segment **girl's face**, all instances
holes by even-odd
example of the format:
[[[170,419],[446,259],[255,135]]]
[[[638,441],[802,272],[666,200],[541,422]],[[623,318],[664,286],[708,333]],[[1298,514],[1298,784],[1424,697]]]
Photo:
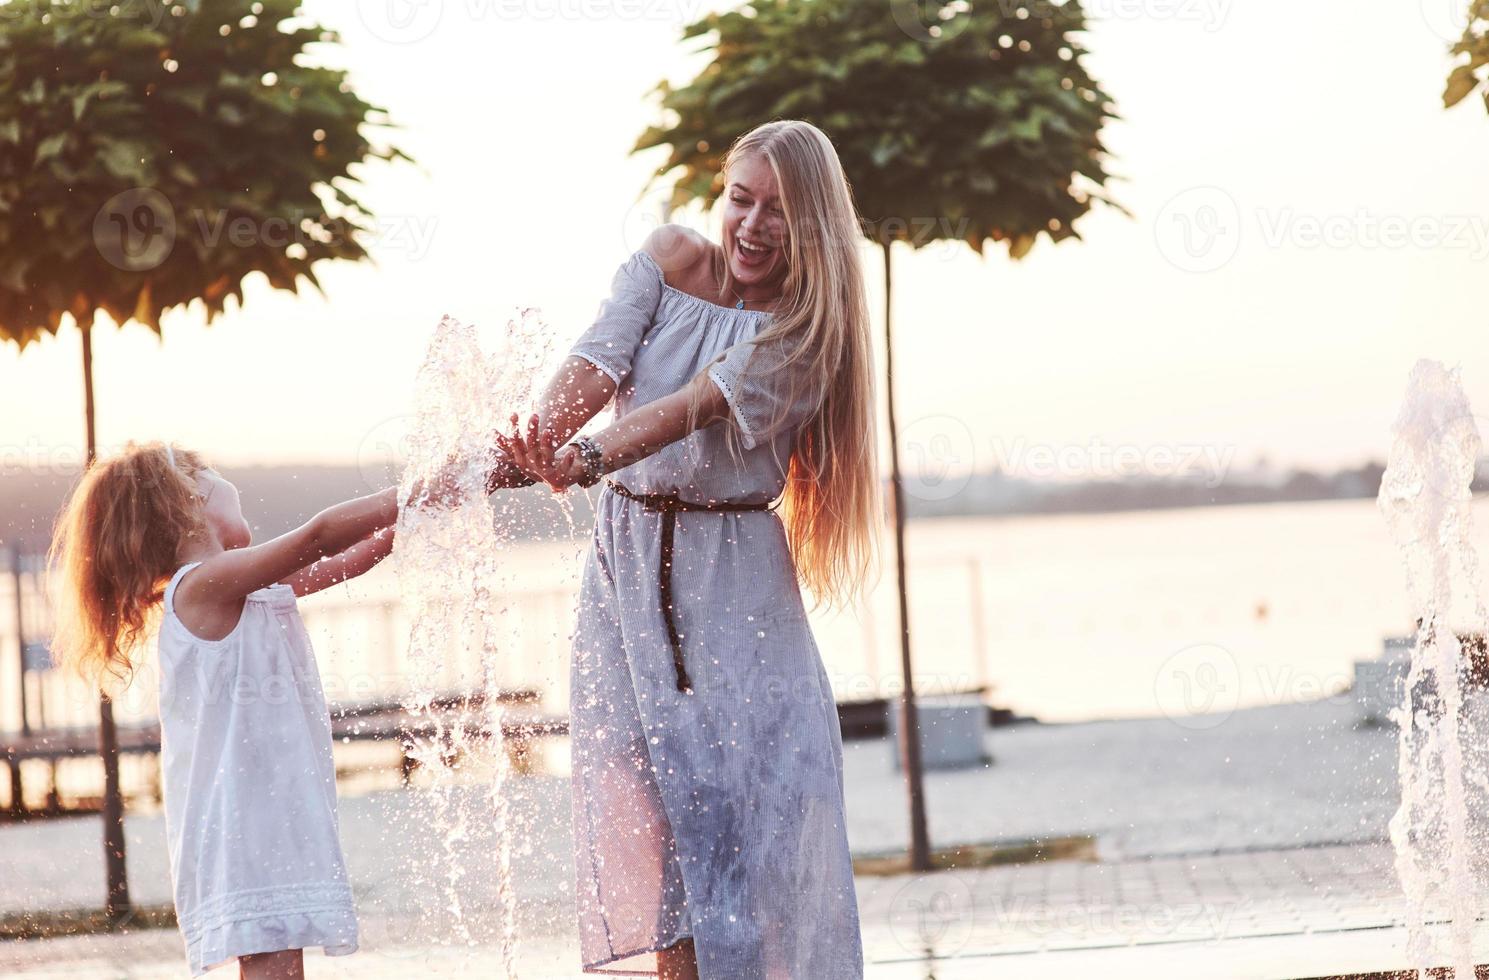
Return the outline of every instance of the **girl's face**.
[[[238,491],[235,486],[211,469],[205,469],[197,472],[196,479],[203,502],[203,519],[207,526],[224,548],[229,550],[248,546],[252,541],[252,532],[242,513]]]
[[[723,246],[732,276],[742,286],[770,288],[783,280],[787,271],[785,252],[787,228],[775,175],[768,161],[760,153],[750,153],[732,162],[724,195]]]

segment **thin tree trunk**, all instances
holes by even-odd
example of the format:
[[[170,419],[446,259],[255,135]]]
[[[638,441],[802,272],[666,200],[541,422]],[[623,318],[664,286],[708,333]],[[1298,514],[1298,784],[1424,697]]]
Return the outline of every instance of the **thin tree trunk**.
[[[898,435],[895,409],[891,299],[891,241],[881,241],[884,258],[886,366],[886,395],[890,452],[892,494],[903,688],[900,705],[899,746],[907,783],[911,834],[910,865],[913,871],[930,871],[930,850],[927,826],[918,717],[913,680],[906,576],[904,495],[898,453]]]
[[[130,911],[130,905],[125,856],[125,844],[117,735],[110,697],[101,693],[99,709],[99,751],[104,770],[104,791],[102,811],[107,890],[106,913],[111,920],[121,920]],[[97,451],[92,363],[91,324],[81,324],[86,436],[86,466],[91,466],[96,459]]]

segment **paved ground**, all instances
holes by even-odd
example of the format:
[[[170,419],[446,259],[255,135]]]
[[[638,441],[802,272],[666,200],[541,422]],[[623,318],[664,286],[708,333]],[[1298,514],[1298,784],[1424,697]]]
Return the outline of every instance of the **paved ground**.
[[[1337,701],[1238,712],[1212,728],[1157,720],[998,729],[988,734],[989,769],[931,774],[926,785],[937,845],[1087,833],[1098,840],[1100,861],[1047,863],[858,881],[870,976],[879,979],[1085,976],[1305,977],[1403,966],[1400,899],[1384,834],[1394,800],[1394,735],[1386,729],[1356,727],[1352,704]],[[495,864],[489,799],[476,781],[438,798],[426,792],[386,791],[343,800],[343,832],[364,931],[364,951],[352,958],[312,960],[312,976],[378,978],[435,975],[500,975],[495,916]],[[566,780],[561,775],[519,778],[508,798],[523,834],[512,864],[521,907],[524,977],[575,976]],[[0,910],[96,905],[100,888],[97,821],[79,820],[0,828]],[[0,945],[0,974],[26,977],[174,977],[184,975],[177,935],[160,933]],[[856,854],[901,848],[906,820],[887,742],[867,742],[847,746],[850,838]],[[139,901],[169,901],[159,816],[139,815],[129,820],[132,885]]]
[[[1402,904],[1395,888],[1389,848],[1378,843],[1188,857],[1164,857],[1096,863],[1062,862],[858,880],[869,977],[880,980],[899,978],[1080,977],[1292,978],[1403,967]],[[176,934],[149,932],[128,936],[0,945],[0,974],[21,978],[158,978],[184,976]],[[407,918],[364,913],[364,950],[352,958],[310,958],[313,977],[501,976],[502,958],[489,936],[470,944],[431,945]],[[562,932],[525,939],[520,973],[532,977],[577,977],[573,937]]]

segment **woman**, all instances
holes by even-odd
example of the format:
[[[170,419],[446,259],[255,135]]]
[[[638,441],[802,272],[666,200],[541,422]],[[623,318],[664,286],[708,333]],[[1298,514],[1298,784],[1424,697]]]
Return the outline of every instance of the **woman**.
[[[821,599],[842,600],[859,588],[868,569],[877,501],[871,357],[854,207],[837,156],[825,134],[803,121],[764,124],[737,141],[726,161],[722,243],[673,226],[660,229],[617,271],[611,296],[549,386],[527,432],[498,438],[514,466],[558,489],[609,475],[583,575],[572,665],[573,806],[582,958],[585,972],[659,973],[661,977],[822,980],[862,977],[862,951],[843,805],[840,730],[832,692],[806,619],[798,577]],[[617,422],[558,450],[614,396]],[[784,493],[784,522],[768,509]]]

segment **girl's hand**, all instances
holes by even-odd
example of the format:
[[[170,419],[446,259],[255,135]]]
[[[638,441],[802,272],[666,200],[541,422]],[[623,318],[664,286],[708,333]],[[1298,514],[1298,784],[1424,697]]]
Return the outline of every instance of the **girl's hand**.
[[[465,495],[459,477],[462,467],[459,461],[451,456],[436,473],[427,478],[418,478],[412,486],[404,506],[421,507],[430,505],[448,508],[458,507],[464,500]]]
[[[582,462],[571,448],[557,453],[553,432],[540,433],[538,416],[530,416],[525,439],[519,428],[517,414],[511,417],[512,431],[509,436],[498,432],[495,437],[498,445],[518,467],[531,476],[546,483],[556,492],[575,484],[583,474]]]

